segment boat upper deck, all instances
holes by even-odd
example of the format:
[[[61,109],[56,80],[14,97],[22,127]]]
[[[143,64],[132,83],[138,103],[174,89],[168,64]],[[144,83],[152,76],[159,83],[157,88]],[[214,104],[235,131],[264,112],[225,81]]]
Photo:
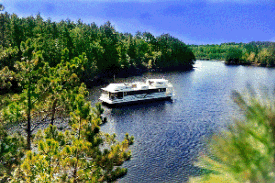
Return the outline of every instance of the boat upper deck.
[[[170,87],[173,85],[169,84],[168,80],[162,79],[149,79],[145,81],[147,82],[143,82],[125,83],[112,83],[107,86],[108,87],[102,88],[102,90],[113,93],[124,92],[133,91],[144,90],[160,88],[165,88]]]

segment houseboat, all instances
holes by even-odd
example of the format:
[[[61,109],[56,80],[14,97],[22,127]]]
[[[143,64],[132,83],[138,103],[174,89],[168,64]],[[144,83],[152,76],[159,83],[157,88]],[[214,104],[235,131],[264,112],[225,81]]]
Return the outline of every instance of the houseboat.
[[[111,105],[138,102],[150,100],[158,100],[171,99],[173,95],[173,86],[168,80],[164,79],[147,79],[146,82],[123,83],[112,83],[107,86],[108,87],[102,88],[102,93],[99,99],[101,101],[104,103]]]

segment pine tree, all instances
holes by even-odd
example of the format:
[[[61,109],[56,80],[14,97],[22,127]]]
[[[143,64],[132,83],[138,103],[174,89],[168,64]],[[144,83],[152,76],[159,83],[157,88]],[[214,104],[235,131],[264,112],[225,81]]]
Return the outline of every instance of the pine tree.
[[[115,140],[115,135],[104,134],[100,132],[100,125],[102,124],[101,115],[103,111],[100,105],[97,103],[97,108],[91,109],[90,103],[85,101],[85,88],[80,87],[78,93],[75,97],[75,101],[73,105],[74,109],[70,116],[70,125],[71,129],[64,132],[58,131],[56,126],[51,125],[43,131],[41,130],[35,135],[35,146],[37,146],[37,151],[28,151],[20,167],[16,169],[13,175],[13,181],[46,182],[112,182],[123,176],[127,173],[126,169],[118,167],[131,157],[130,151],[127,151],[128,147],[133,143],[133,138],[126,134],[124,141],[120,143]]]

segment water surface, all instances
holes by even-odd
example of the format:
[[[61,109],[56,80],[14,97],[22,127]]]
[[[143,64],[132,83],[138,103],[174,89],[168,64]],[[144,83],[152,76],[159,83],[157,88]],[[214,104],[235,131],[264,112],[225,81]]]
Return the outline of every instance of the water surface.
[[[167,79],[174,85],[175,95],[173,101],[154,102],[146,104],[127,106],[112,109],[105,107],[104,115],[108,118],[108,123],[102,126],[103,131],[109,133],[116,133],[119,140],[123,139],[125,132],[135,137],[134,145],[131,146],[132,156],[131,160],[126,162],[123,166],[128,168],[128,174],[118,182],[186,182],[189,176],[193,176],[199,173],[199,169],[193,166],[194,162],[206,143],[205,139],[214,132],[218,131],[232,121],[232,118],[239,116],[238,109],[231,99],[231,94],[233,90],[244,91],[246,85],[249,84],[257,89],[264,90],[264,86],[270,89],[274,89],[275,73],[275,69],[271,68],[266,68],[242,66],[226,66],[222,62],[208,61],[196,61],[194,70],[182,72],[152,73],[147,73],[140,76],[125,78],[116,78],[116,82],[128,82],[144,80],[147,78],[163,78]],[[100,94],[100,88],[107,85],[92,88],[90,98],[93,103],[97,102]]]

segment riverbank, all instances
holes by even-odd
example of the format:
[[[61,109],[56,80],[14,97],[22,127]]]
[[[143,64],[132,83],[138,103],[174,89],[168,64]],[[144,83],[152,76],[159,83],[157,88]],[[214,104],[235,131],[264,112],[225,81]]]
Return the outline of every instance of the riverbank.
[[[262,67],[271,68],[275,68],[275,65],[271,66],[272,65],[263,65],[260,63],[255,63],[257,62],[251,63],[242,63],[226,64],[226,62],[225,60],[209,60],[211,59],[207,60],[199,59],[196,61],[204,61],[208,62],[206,61],[213,62],[220,62],[225,63],[225,65],[230,65],[228,66],[233,65],[234,65],[238,66],[236,65],[247,66]]]
[[[98,75],[94,77],[94,79],[85,84],[88,86],[86,87],[90,88],[94,86],[98,86],[103,84],[107,84],[112,79],[115,81],[116,78],[126,78],[128,77],[139,76],[148,72],[152,73],[156,72],[157,73],[171,72],[176,71],[189,71],[195,68],[192,66],[194,65],[187,67],[180,67],[167,69],[159,68],[154,68],[150,69],[143,67],[145,68],[133,68],[135,67],[128,69],[118,71],[120,72],[108,73],[103,73]]]

